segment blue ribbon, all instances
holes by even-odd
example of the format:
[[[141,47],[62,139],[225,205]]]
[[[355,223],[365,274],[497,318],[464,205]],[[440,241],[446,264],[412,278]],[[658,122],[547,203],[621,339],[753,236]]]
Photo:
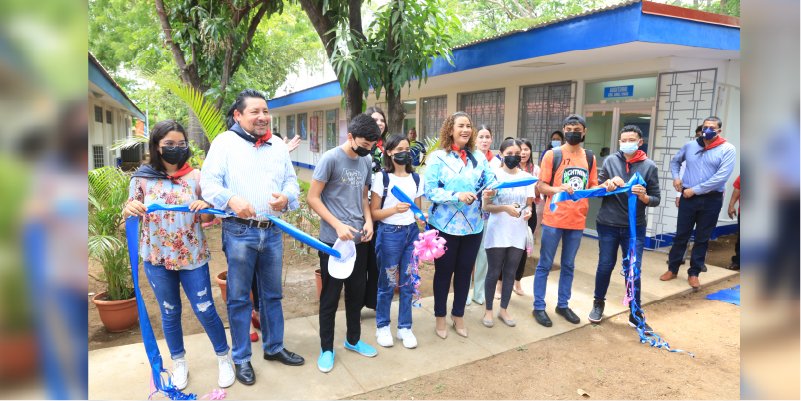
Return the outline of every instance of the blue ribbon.
[[[495,181],[494,183],[487,186],[487,189],[496,190],[507,188],[512,188],[531,185],[536,183],[539,179],[532,177],[527,177],[518,179],[502,182]]]
[[[139,229],[139,216],[130,216],[125,220],[126,236],[130,262],[139,318],[139,324],[144,346],[150,363],[153,382],[156,389],[172,400],[197,400],[197,395],[192,393],[186,394],[177,389],[173,384],[169,372],[163,367],[163,363],[145,304],[139,286],[138,270],[139,262],[138,237]],[[166,373],[167,377],[166,382],[162,374]]]
[[[556,203],[571,200],[575,201],[588,198],[608,196],[623,193],[628,193],[629,244],[627,255],[623,258],[622,265],[624,270],[628,267],[626,276],[627,286],[627,293],[626,298],[631,300],[629,305],[637,323],[637,330],[641,343],[647,343],[653,347],[667,350],[671,352],[684,352],[694,358],[694,354],[678,349],[672,349],[668,343],[655,332],[645,334],[645,317],[641,308],[636,299],[637,288],[634,284],[641,277],[641,261],[636,258],[636,244],[637,240],[636,227],[637,195],[631,192],[631,188],[636,185],[644,185],[645,181],[639,173],[635,172],[626,185],[609,192],[604,188],[573,191],[573,195],[563,191],[554,195],[550,206],[552,211],[556,210]]]
[[[399,201],[404,202],[410,204],[410,208],[413,213],[417,219],[421,221],[426,222],[423,212],[418,208],[414,201],[397,186],[394,186],[390,191]]]
[[[341,258],[340,252],[327,245],[316,238],[302,231],[294,226],[279,218],[268,214],[262,215],[271,221],[283,231],[299,241],[314,248],[337,258]],[[148,204],[148,213],[155,211],[167,211],[188,212],[193,213],[187,205],[176,205],[154,204]],[[208,208],[199,210],[196,213],[201,213],[217,215],[225,217],[231,217],[236,215],[219,209]]]

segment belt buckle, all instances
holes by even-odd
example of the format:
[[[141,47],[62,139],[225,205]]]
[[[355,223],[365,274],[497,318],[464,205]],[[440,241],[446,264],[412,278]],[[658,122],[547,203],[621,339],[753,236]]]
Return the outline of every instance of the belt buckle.
[[[257,221],[256,226],[257,228],[262,229],[266,229],[271,227],[272,223],[270,220],[259,220],[261,221]]]

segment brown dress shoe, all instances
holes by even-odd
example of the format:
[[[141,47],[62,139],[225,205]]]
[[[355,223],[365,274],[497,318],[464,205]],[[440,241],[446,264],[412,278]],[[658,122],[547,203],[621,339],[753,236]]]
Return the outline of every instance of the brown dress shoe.
[[[670,271],[668,271],[666,272],[660,276],[660,280],[663,281],[668,281],[676,278],[677,276],[677,274]]]
[[[688,279],[688,283],[692,288],[697,290],[700,286],[700,284],[698,276],[689,276]]]

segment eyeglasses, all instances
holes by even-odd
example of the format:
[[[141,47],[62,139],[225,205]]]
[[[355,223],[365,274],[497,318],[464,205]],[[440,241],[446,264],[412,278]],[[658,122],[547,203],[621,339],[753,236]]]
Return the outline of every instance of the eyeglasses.
[[[160,144],[160,146],[165,147],[177,147],[184,148],[188,147],[188,145],[186,141],[172,142],[174,141],[165,141]]]

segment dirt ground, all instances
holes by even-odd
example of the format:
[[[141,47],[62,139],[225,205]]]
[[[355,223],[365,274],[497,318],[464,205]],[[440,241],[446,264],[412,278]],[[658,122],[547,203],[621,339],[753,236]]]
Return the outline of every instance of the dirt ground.
[[[740,308],[723,302],[706,300],[706,294],[739,284],[739,275],[699,292],[664,300],[645,307],[649,324],[675,348],[679,348],[695,353],[695,359],[684,353],[672,353],[641,344],[635,332],[628,326],[625,314],[605,320],[599,325],[589,325],[573,331],[531,344],[485,359],[356,396],[352,399],[740,399]]]
[[[284,235],[285,258],[284,263],[284,293],[283,306],[285,319],[318,314],[319,308],[316,293],[314,270],[320,267],[316,251],[296,250],[296,243]],[[141,338],[138,325],[123,333],[108,333],[104,328],[93,303],[89,301],[89,350],[111,347],[139,342]],[[221,230],[218,225],[205,230],[211,250],[210,272],[212,279],[212,292],[217,310],[226,327],[228,327],[227,315],[219,287],[214,282],[214,277],[219,273],[228,269],[221,247]],[[729,265],[736,236],[726,236],[710,242],[707,264],[718,266],[725,266]],[[160,313],[156,305],[155,298],[149,286],[145,285],[140,287],[148,306],[148,313],[157,339],[163,337],[160,321]],[[191,312],[191,308],[185,296],[182,296],[182,324],[185,335],[203,333],[203,328]],[[102,275],[102,269],[95,261],[89,261],[89,290],[91,295],[104,290],[104,283],[98,280]],[[420,269],[422,283],[432,283],[434,270],[433,264],[422,264]],[[532,275],[536,266],[538,253],[535,248],[534,256],[528,259],[524,276]],[[422,285],[420,289],[422,297],[433,296],[432,285]],[[140,267],[140,283],[147,283],[144,272]],[[340,303],[344,307],[344,296]],[[558,261],[554,267],[558,269]]]

